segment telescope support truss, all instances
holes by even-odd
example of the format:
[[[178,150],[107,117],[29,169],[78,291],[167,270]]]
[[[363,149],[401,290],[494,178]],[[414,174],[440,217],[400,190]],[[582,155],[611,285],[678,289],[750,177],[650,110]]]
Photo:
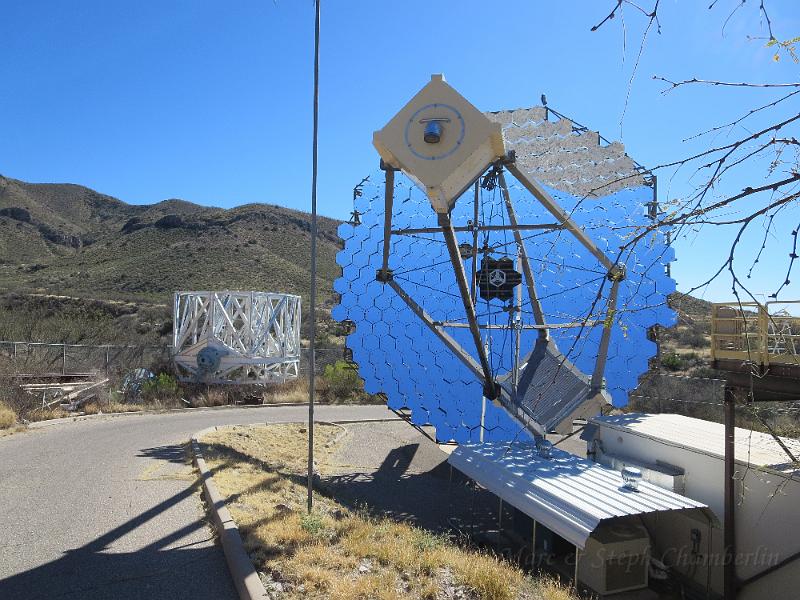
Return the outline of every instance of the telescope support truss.
[[[248,384],[279,382],[297,378],[299,369],[300,345],[301,298],[295,295],[250,291],[201,291],[197,292],[176,292],[174,300],[173,360],[180,380],[189,382]]]
[[[524,366],[533,372],[548,343],[548,329],[571,327],[584,328],[602,325],[603,330],[593,372],[590,381],[590,396],[595,397],[603,389],[603,377],[607,360],[620,283],[625,277],[625,268],[609,258],[544,188],[516,166],[512,151],[505,158],[488,164],[468,187],[475,186],[475,220],[468,226],[453,227],[449,213],[438,213],[438,227],[392,229],[392,213],[394,194],[394,167],[381,163],[385,173],[385,204],[382,267],[376,274],[376,279],[392,288],[411,310],[482,383],[486,397],[503,405],[537,435],[545,433],[541,426],[525,417],[516,405],[526,394],[531,377],[520,377],[520,371]],[[523,324],[519,318],[514,328],[538,330],[536,346],[521,365],[517,348],[512,378],[512,389],[498,383],[493,374],[486,347],[481,336],[481,330],[491,326],[479,324],[476,314],[478,234],[482,231],[497,231],[508,230],[512,232],[518,250],[518,263],[526,283],[534,324]],[[591,318],[571,323],[547,323],[536,290],[536,283],[521,232],[530,230],[566,230],[595,257],[606,271],[610,289],[605,299],[602,319]],[[389,259],[392,235],[415,235],[422,233],[439,233],[443,235],[468,323],[437,322],[393,279]],[[556,223],[536,224],[519,224],[504,173],[504,169],[511,173],[555,219]],[[509,224],[489,226],[478,224],[479,183],[484,176],[495,177],[501,190]],[[472,232],[472,278],[468,280],[455,232]],[[477,360],[444,330],[449,327],[469,328]],[[517,304],[521,304],[520,290],[517,290]]]

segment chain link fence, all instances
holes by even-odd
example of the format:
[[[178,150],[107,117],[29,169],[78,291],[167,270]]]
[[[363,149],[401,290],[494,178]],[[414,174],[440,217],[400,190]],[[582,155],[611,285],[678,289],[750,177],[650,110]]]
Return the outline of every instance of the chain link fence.
[[[310,373],[311,349],[301,348],[298,379],[282,383],[251,385],[211,385],[201,382],[180,384],[174,381],[170,346],[99,345],[33,342],[0,341],[0,402],[9,405],[23,418],[37,418],[36,412],[52,407],[66,406],[72,392],[87,386],[93,402],[105,411],[111,403],[120,408],[120,403],[152,404],[165,408],[249,403],[306,402],[308,398],[308,380]],[[316,350],[316,379],[317,397],[320,402],[362,402],[370,400],[364,393],[357,366],[346,360],[342,348],[325,348]],[[142,377],[149,377],[149,373],[159,375],[149,396],[140,394]],[[130,393],[131,378],[136,379],[134,393]]]
[[[25,379],[68,377],[103,378],[115,379],[122,378],[128,372],[140,368],[156,371],[163,370],[169,366],[169,346],[84,345],[80,344],[0,341],[0,367],[2,375]]]
[[[720,423],[724,423],[724,396],[725,380],[721,379],[682,376],[651,372],[642,377],[640,385],[629,396],[629,403],[625,410],[629,412],[656,413],[673,413]],[[800,437],[800,402],[794,401],[750,402],[744,399],[736,405],[736,426],[757,431],[774,433],[789,437]]]
[[[91,345],[55,343],[0,341],[0,366],[2,375],[33,378],[42,377],[74,376],[118,378],[135,369],[144,368],[154,372],[170,372],[171,346]],[[323,375],[327,366],[347,359],[342,348],[324,348],[315,350],[316,374]],[[301,378],[307,378],[310,372],[311,353],[309,348],[302,348],[300,354],[299,374]]]

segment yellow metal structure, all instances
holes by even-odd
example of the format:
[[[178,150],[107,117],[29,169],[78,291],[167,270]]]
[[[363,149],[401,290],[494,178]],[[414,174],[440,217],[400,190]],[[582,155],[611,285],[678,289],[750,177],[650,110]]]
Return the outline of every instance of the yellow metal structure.
[[[800,366],[800,316],[791,315],[785,308],[775,310],[776,306],[800,305],[799,301],[768,302],[763,304],[754,302],[740,303],[715,303],[712,307],[711,340],[711,360],[737,360],[765,366],[774,365]]]
[[[491,121],[445,81],[441,74],[434,74],[431,79],[389,122],[384,128],[374,133],[373,143],[385,163],[406,173],[424,190],[436,212],[440,214],[448,213],[456,200],[475,179],[493,162],[506,156],[500,124]]]

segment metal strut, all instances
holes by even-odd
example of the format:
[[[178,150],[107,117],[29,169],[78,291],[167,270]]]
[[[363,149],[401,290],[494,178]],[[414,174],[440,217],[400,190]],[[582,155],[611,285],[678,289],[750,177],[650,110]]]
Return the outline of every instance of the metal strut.
[[[512,162],[507,162],[506,166],[510,173],[550,212],[589,252],[593,254],[609,272],[614,268],[614,264],[594,243],[588,236],[572,219],[545,190],[539,183],[531,179]]]
[[[591,380],[591,392],[593,395],[599,393],[602,388],[602,382],[606,365],[613,323],[615,317],[617,304],[619,285],[624,278],[624,269],[618,267],[608,274],[608,279],[612,282],[608,301],[605,321],[594,369]]]
[[[525,278],[528,291],[529,299],[536,324],[542,326],[546,324],[543,311],[536,292],[535,281],[533,273],[531,269],[525,244],[522,238],[506,181],[503,173],[500,167],[498,167],[498,179],[504,199],[507,213],[511,224],[513,228],[513,235],[518,246],[522,269]],[[539,337],[546,338],[548,334],[546,329],[539,329]]]
[[[484,375],[480,366],[461,346],[454,338],[442,330],[440,325],[433,320],[430,316],[395,280],[389,279],[386,283],[392,288],[418,318],[444,343],[446,347],[452,351],[477,377],[483,379]]]
[[[393,209],[394,189],[394,175],[395,169],[381,161],[381,168],[385,170],[385,203],[382,266],[378,274],[379,281],[387,281],[390,277],[391,270],[388,267],[391,237],[392,232],[391,227]]]
[[[484,395],[489,399],[494,400],[499,396],[498,386],[494,381],[489,361],[482,341],[476,313],[472,300],[470,286],[465,273],[456,238],[449,215],[439,213],[438,218],[439,224],[442,228],[461,297],[472,337],[480,362],[484,378]]]
[[[613,261],[598,247],[578,224],[571,217],[546,191],[539,183],[529,177],[515,165],[514,160],[507,160],[503,162],[509,171],[560,223],[569,232],[607,269],[607,277],[612,283],[606,313],[605,322],[595,366],[591,379],[591,390],[593,394],[600,392],[610,343],[613,321],[617,308],[617,301],[620,282],[625,278],[625,267]],[[504,179],[500,179],[505,190]],[[502,171],[498,177],[503,178]]]

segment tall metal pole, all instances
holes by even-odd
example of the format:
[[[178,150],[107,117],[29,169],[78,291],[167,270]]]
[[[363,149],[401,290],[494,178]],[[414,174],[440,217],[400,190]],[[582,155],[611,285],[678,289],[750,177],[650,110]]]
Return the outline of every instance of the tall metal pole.
[[[315,385],[316,309],[317,246],[317,185],[318,163],[318,129],[319,107],[319,50],[320,28],[320,0],[315,0],[314,68],[313,101],[312,179],[311,198],[311,254],[310,327],[310,365],[309,388],[308,434],[307,506],[308,512],[312,512],[313,504],[314,448],[314,419]]]

